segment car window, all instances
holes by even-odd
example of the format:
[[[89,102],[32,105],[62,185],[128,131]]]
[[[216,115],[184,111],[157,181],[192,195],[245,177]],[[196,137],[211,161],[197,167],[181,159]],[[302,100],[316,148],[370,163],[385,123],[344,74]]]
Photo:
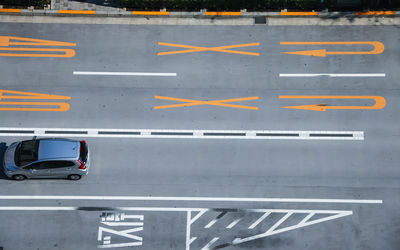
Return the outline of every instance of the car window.
[[[41,162],[40,167],[42,169],[52,169],[61,168],[70,167],[76,165],[73,162],[69,161],[44,161],[46,162]]]
[[[30,163],[38,160],[38,156],[39,140],[29,140],[27,141],[23,141],[17,146],[15,156],[15,161],[17,166],[23,166]]]
[[[28,169],[26,170],[32,169],[36,169],[34,170],[40,169],[40,166],[41,162],[35,162],[37,163],[33,163],[29,165],[24,167],[24,169]]]

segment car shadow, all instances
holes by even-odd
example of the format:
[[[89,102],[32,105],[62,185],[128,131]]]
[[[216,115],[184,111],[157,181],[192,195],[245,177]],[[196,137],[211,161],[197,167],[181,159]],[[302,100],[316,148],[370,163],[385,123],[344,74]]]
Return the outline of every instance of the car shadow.
[[[7,148],[6,144],[5,142],[1,142],[0,145],[0,179],[10,179],[4,174],[3,170],[4,171],[2,166],[3,166],[4,155]]]

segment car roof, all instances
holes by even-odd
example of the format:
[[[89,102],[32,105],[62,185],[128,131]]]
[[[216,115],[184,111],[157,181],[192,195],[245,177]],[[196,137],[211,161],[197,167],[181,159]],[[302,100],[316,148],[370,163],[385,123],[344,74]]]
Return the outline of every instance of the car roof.
[[[75,160],[79,158],[79,153],[80,145],[79,141],[57,138],[50,138],[48,139],[40,139],[39,145],[38,156],[38,160],[60,159],[61,158],[70,158],[71,160]]]

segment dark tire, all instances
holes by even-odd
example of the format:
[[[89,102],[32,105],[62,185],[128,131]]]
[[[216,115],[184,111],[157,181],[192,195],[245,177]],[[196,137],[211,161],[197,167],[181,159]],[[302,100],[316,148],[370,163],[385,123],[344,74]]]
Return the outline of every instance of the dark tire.
[[[75,174],[71,174],[73,175],[69,175],[68,178],[70,180],[76,181],[81,179],[81,175]]]
[[[14,175],[13,174],[12,179],[18,181],[22,181],[28,178],[24,175],[16,174],[18,175]]]

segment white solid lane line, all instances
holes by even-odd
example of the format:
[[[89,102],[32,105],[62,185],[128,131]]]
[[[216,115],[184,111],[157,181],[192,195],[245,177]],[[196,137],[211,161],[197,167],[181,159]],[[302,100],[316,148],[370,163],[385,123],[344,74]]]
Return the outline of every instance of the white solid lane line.
[[[374,200],[352,199],[320,199],[298,198],[248,198],[226,197],[183,197],[151,196],[90,196],[46,195],[0,195],[0,200],[120,200],[131,201],[135,200],[146,201],[203,201],[210,202],[208,201],[221,202],[271,202],[294,203],[341,203],[364,204],[382,204],[384,200]]]
[[[7,127],[0,127],[0,136],[22,136],[26,137],[33,136],[67,137],[94,137],[105,138],[109,137],[120,138],[159,138],[174,139],[178,138],[191,139],[261,139],[268,140],[273,139],[288,140],[364,140],[364,131],[311,131],[265,130],[187,130],[165,129],[115,129],[81,128],[29,128]]]
[[[384,73],[369,73],[365,74],[349,73],[332,73],[334,74],[326,73],[322,73],[304,74],[299,74],[295,73],[297,74],[279,74],[279,77],[317,77],[321,76],[338,77],[386,77],[386,74]]]
[[[141,72],[101,72],[83,71],[75,71],[74,70],[73,75],[91,75],[110,76],[177,76],[177,73],[161,73]]]

